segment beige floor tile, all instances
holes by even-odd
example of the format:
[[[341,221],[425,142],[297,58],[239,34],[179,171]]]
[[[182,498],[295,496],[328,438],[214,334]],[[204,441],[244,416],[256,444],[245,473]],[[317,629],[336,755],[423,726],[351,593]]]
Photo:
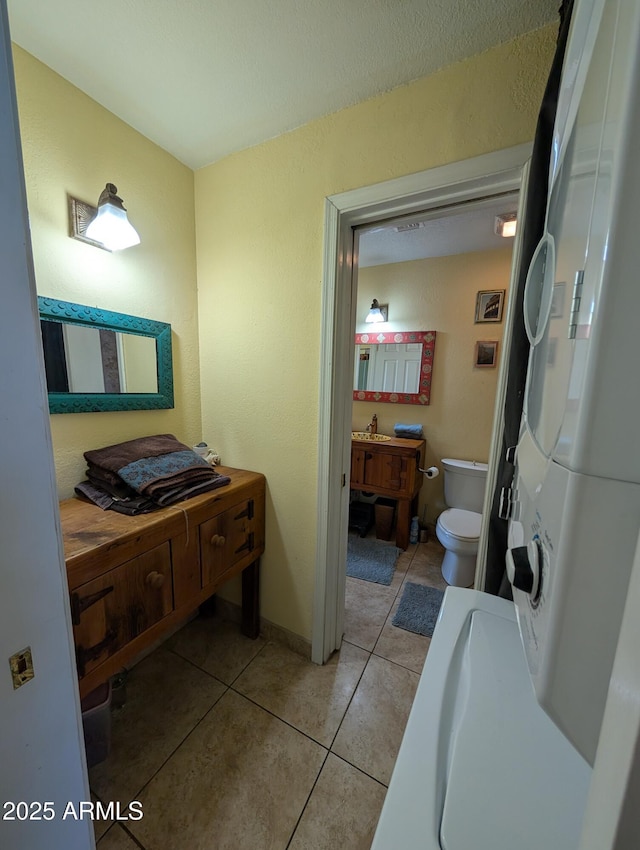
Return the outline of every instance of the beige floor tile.
[[[431,642],[431,638],[396,627],[391,623],[400,602],[400,595],[396,600],[391,610],[380,635],[373,650],[374,654],[380,656],[420,674]]]
[[[145,818],[130,826],[131,831],[144,846],[156,850],[174,850],[178,847],[201,850],[283,850],[287,845],[326,756],[326,749],[233,691],[228,691],[152,781],[141,796]]]
[[[439,564],[441,563],[445,553],[445,549],[434,534],[430,540],[426,543],[420,543],[416,548],[414,558],[421,559],[427,559],[434,563]]]
[[[97,846],[97,850],[139,850],[138,845],[119,825],[115,824],[98,842]]]
[[[112,824],[113,822],[110,817],[109,819],[99,819],[93,820],[94,837],[96,842],[105,834]],[[91,800],[94,804],[98,801],[95,795],[91,793]]]
[[[334,654],[324,666],[317,665],[279,644],[271,643],[256,657],[234,684],[233,688],[325,746],[330,747],[369,657],[367,652],[344,641],[340,652]]]
[[[409,581],[420,584],[424,584],[445,590],[448,586],[447,583],[443,577],[441,569],[442,558],[438,558],[437,553],[425,555],[416,555],[406,573],[403,583]]]
[[[368,651],[372,650],[379,635],[396,596],[396,590],[377,584],[347,577],[346,584],[345,613],[345,628],[344,637],[347,641]]]
[[[266,644],[265,640],[259,636],[255,641],[241,634],[240,625],[217,618],[198,617],[178,632],[167,642],[166,647],[192,662],[229,686]]]
[[[369,661],[332,747],[332,751],[379,781],[388,784],[420,676],[414,672],[373,654]]]
[[[330,753],[304,812],[288,850],[369,850],[375,831],[386,792],[385,787],[335,755]]]
[[[127,683],[127,704],[112,715],[112,739],[111,752],[107,760],[91,769],[89,776],[91,789],[105,804],[111,801],[130,802],[224,692],[226,688],[223,684],[183,659],[161,647],[145,659],[130,672]]]
[[[397,562],[396,560],[395,568],[396,572],[403,573],[408,569],[414,556],[413,552],[405,551],[401,550]]]

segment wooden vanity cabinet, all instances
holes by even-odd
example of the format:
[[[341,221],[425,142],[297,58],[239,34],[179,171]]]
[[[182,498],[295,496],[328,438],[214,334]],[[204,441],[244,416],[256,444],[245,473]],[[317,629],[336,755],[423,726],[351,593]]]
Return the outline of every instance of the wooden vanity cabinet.
[[[75,497],[59,503],[81,697],[86,695],[146,649],[162,639],[231,577],[242,573],[242,631],[254,639],[259,633],[259,558],[264,550],[265,478],[258,473],[219,467],[232,480],[229,485],[152,513],[132,517],[105,510]]]
[[[201,567],[202,571],[202,585],[206,587],[219,581],[236,563],[255,550],[264,548],[264,500],[252,496],[239,502],[231,508],[218,514],[199,526]]]
[[[171,613],[173,609],[173,601],[170,544],[166,542],[85,584],[73,590],[70,595],[72,618],[78,675],[82,679],[101,664],[105,657],[111,656],[126,647],[132,640]]]
[[[418,467],[424,468],[425,441],[395,438],[385,441],[352,440],[350,488],[373,493],[397,500],[396,534],[396,546],[405,550],[409,544],[409,533],[411,518],[416,514],[418,506],[418,495],[423,483],[423,476]]]

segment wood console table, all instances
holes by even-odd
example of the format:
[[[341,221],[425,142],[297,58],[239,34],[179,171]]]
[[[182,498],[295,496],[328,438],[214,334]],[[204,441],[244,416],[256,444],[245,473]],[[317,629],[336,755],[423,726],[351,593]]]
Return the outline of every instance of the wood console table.
[[[408,547],[411,517],[417,514],[419,492],[423,483],[423,475],[418,471],[418,467],[424,467],[425,441],[399,438],[384,441],[352,440],[350,485],[351,489],[374,493],[397,500],[396,537],[396,545],[403,550]]]
[[[82,698],[187,617],[231,577],[242,573],[242,632],[255,639],[259,632],[259,559],[264,550],[265,480],[262,474],[218,466],[218,471],[231,477],[230,485],[148,514],[127,517],[73,497],[59,503],[69,589],[80,691]]]

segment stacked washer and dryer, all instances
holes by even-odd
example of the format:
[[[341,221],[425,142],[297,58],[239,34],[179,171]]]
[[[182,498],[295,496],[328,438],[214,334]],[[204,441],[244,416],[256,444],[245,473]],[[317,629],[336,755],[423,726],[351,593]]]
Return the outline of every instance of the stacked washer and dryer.
[[[530,265],[524,297],[525,324],[531,347],[519,441],[507,454],[514,468],[513,486],[503,493],[503,516],[509,519],[508,573],[515,602],[456,587],[447,589],[373,843],[373,850],[540,850],[579,850],[589,786],[640,524],[640,455],[637,444],[640,397],[637,332],[640,309],[640,240],[637,230],[637,209],[640,202],[640,4],[626,0],[577,0],[565,55],[553,139],[545,233]]]

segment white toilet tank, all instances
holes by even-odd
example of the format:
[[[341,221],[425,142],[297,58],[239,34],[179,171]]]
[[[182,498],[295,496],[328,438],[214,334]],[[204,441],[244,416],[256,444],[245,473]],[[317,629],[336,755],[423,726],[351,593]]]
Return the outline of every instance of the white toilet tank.
[[[468,461],[450,458],[443,458],[441,462],[444,470],[444,491],[445,501],[448,507],[481,513],[483,507],[485,486],[488,464],[472,461]]]

